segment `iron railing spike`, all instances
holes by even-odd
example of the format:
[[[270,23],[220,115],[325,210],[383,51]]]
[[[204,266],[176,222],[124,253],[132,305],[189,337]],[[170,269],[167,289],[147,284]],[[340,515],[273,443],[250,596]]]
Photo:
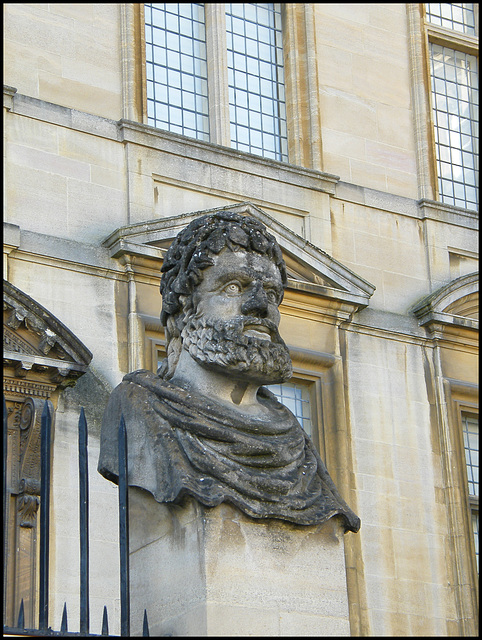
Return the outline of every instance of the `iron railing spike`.
[[[144,609],[143,628],[143,637],[149,637],[149,627],[148,622],[147,611],[148,610]]]
[[[89,499],[88,476],[88,431],[84,408],[82,407],[80,413],[78,428],[79,484],[79,508],[80,562],[80,633],[87,636],[89,632],[89,531],[89,518],[88,505]]]
[[[8,575],[7,565],[8,549],[8,527],[7,520],[8,522],[7,493],[7,466],[8,456],[7,452],[8,444],[8,413],[5,396],[3,394],[3,506],[3,510],[4,524],[3,529],[4,537],[3,554],[4,572],[3,576],[4,582],[5,586],[7,582],[6,576]]]
[[[104,604],[103,616],[102,625],[101,635],[107,636],[109,635],[108,622],[108,615],[107,608]]]
[[[19,611],[17,626],[20,629],[24,629],[25,627],[24,605],[24,601],[22,597],[20,606]]]
[[[118,471],[119,475],[118,484],[119,508],[119,538],[120,560],[120,633],[122,637],[130,637],[130,605],[129,582],[129,548],[128,515],[128,463],[127,440],[125,420],[121,413],[118,435]]]
[[[63,632],[68,632],[68,628],[67,609],[66,602],[64,602],[64,605],[62,614],[61,627],[60,631]]]
[[[39,576],[40,580],[39,591],[39,623],[37,631],[44,635],[80,635],[86,637],[92,637],[87,627],[86,633],[69,632],[67,606],[64,601],[60,631],[54,631],[48,626],[49,530],[49,500],[51,472],[50,465],[51,433],[53,418],[51,402],[47,400],[44,404],[41,421],[41,474],[40,549]],[[129,565],[128,551],[129,547],[128,522],[128,492],[127,437],[124,417],[121,416],[119,428],[119,490],[119,510],[122,515],[119,520],[121,547],[121,635],[130,637]],[[84,409],[81,408],[79,422],[79,432],[82,432],[82,447],[79,439],[79,458],[81,449],[87,458],[87,426]],[[25,607],[23,597],[20,604],[16,631],[25,630]],[[86,508],[85,512],[84,537],[88,540],[88,482],[84,483]],[[109,630],[107,606],[104,605],[101,636],[109,636]],[[143,637],[150,637],[147,613],[145,608],[143,622]],[[7,433],[7,408],[4,396],[4,441]],[[85,477],[88,477],[87,461],[81,463]],[[88,576],[87,578],[87,622],[88,626]],[[6,479],[4,474],[4,494],[6,486]],[[4,626],[4,632],[12,629]],[[87,559],[88,557],[88,542],[87,543]]]

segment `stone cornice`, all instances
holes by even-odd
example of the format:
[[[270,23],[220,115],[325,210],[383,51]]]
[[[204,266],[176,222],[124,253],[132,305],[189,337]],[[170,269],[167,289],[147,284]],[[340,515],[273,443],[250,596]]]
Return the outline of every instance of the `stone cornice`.
[[[428,199],[417,200],[340,181],[337,184],[334,197],[344,202],[349,202],[367,207],[421,220],[431,220],[450,224],[476,230],[479,228],[479,217],[478,212],[454,206]]]
[[[423,220],[427,219],[441,221],[459,226],[471,228],[478,230],[479,226],[478,222],[479,218],[478,211],[474,211],[450,205],[440,202],[427,199],[423,199],[418,202],[419,212],[419,217]]]
[[[219,165],[259,176],[270,178],[283,182],[294,183],[312,189],[334,194],[339,176],[267,158],[208,142],[203,141],[166,131],[147,125],[122,119],[118,122],[119,138],[122,142],[136,144],[156,149],[187,158],[197,159],[205,163]]]

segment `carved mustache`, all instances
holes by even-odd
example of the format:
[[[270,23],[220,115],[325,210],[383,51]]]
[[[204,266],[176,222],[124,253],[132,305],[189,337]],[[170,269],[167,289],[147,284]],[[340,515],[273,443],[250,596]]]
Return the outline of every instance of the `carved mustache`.
[[[278,328],[276,324],[269,320],[256,318],[257,317],[246,317],[248,318],[243,318],[242,329],[244,331],[251,329],[264,331],[270,334],[271,337],[279,337],[279,333]]]

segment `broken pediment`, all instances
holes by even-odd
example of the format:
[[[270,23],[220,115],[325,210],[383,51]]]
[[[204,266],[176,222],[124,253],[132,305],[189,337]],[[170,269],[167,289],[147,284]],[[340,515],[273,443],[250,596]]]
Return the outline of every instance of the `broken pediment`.
[[[85,372],[92,358],[92,354],[69,329],[47,310],[29,296],[8,282],[4,281],[4,335],[3,339],[4,355],[4,375],[10,379],[28,379],[32,381],[46,383],[54,388],[70,386]]]
[[[175,236],[194,219],[218,211],[226,211],[254,217],[265,225],[279,243],[286,263],[288,278],[288,289],[293,289],[348,303],[359,309],[367,306],[375,287],[333,258],[251,203],[245,203],[168,217],[122,227],[110,235],[102,244],[110,250],[111,257],[118,258],[124,255],[143,256],[161,260]]]

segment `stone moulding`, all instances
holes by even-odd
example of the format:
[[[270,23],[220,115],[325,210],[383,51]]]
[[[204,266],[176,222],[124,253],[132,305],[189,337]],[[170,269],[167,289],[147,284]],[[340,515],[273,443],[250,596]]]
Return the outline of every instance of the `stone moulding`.
[[[92,355],[80,340],[48,310],[7,280],[4,280],[4,371],[3,388],[8,417],[7,450],[8,458],[6,484],[5,517],[9,532],[5,554],[7,571],[9,576],[7,619],[13,620],[19,609],[21,599],[24,603],[26,624],[32,624],[38,603],[36,592],[38,581],[38,516],[40,504],[41,464],[41,418],[44,405],[48,403],[50,415],[54,417],[56,400],[60,391],[66,387],[75,385],[77,379],[87,371]],[[18,241],[18,234],[13,224],[10,228],[10,247]]]

